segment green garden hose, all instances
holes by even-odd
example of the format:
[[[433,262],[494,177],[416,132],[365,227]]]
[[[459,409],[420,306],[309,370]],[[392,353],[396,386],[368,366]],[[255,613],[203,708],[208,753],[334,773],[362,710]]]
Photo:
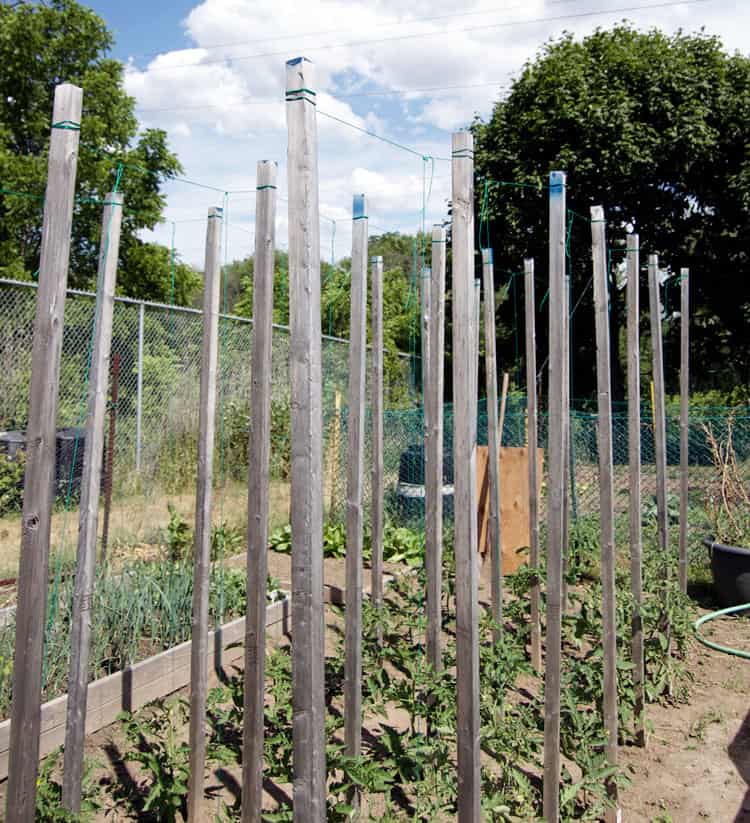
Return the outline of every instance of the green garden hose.
[[[746,603],[741,605],[730,607],[707,614],[695,621],[694,626],[698,640],[706,646],[715,650],[728,654],[746,659],[750,659],[750,651],[739,650],[713,642],[701,636],[699,629],[703,624],[716,618],[750,609],[750,603]]]

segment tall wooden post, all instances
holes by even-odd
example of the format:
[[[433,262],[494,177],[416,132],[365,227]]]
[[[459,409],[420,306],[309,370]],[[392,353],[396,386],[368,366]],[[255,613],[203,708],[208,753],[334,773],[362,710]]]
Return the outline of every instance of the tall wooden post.
[[[290,320],[290,356],[292,457],[291,476],[293,677],[294,819],[300,823],[315,823],[326,819],[326,799],[324,668],[323,556],[322,535],[322,369],[320,295],[320,253],[317,137],[313,67],[305,57],[288,61],[286,71],[288,142]]]
[[[103,213],[97,284],[97,296],[91,368],[89,378],[85,449],[81,493],[75,584],[70,634],[71,638],[71,656],[69,668],[62,797],[63,808],[76,814],[80,812],[83,769],[91,626],[91,609],[95,575],[97,528],[101,482],[102,458],[115,292],[123,199],[122,194],[112,192],[107,195]]]
[[[640,383],[640,325],[639,282],[640,272],[639,235],[629,234],[627,238],[627,362],[628,408],[629,476],[629,524],[631,588],[634,603],[631,627],[631,641],[635,698],[635,733],[637,745],[645,746],[645,703],[644,682],[645,672],[642,615],[643,592],[642,575],[642,522],[641,499],[641,406]]]
[[[191,821],[202,820],[206,748],[205,737],[205,718],[209,653],[208,638],[211,539],[212,525],[213,469],[216,406],[216,386],[218,359],[218,328],[221,274],[220,261],[222,208],[213,207],[208,210],[203,303],[203,333],[201,362],[195,535],[191,640],[190,721],[189,729],[190,767],[188,798],[188,816]]]
[[[563,535],[563,513],[565,474],[564,444],[565,410],[565,362],[568,356],[568,338],[565,332],[565,252],[566,176],[562,171],[550,172],[549,255],[549,316],[548,485],[547,598],[546,602],[547,620],[545,682],[544,766],[543,808],[545,820],[549,823],[558,823],[560,806],[559,787],[561,770],[560,755],[561,606]]]
[[[109,531],[111,514],[116,447],[116,431],[119,393],[120,366],[121,361],[119,352],[115,352],[111,359],[109,423],[107,446],[104,491],[104,503],[100,559],[102,565],[106,565],[109,541]]]
[[[244,699],[242,773],[242,823],[260,823],[262,818],[264,742],[265,649],[269,510],[269,479],[273,330],[273,304],[275,261],[275,233],[277,190],[277,163],[265,160],[257,163],[254,271],[253,276],[253,330],[251,360],[251,411],[248,448],[248,491],[247,610],[245,632]]]
[[[444,381],[444,305],[446,262],[446,231],[441,225],[434,225],[432,231],[431,270],[429,307],[429,318],[431,346],[426,401],[431,429],[427,456],[425,481],[427,613],[426,649],[428,662],[436,672],[442,669],[441,635],[442,625],[441,609],[443,536],[443,403]]]
[[[536,379],[535,287],[534,278],[534,259],[525,259],[524,264],[525,288],[525,333],[526,355],[527,405],[527,429],[529,501],[530,567],[536,572],[539,566],[538,464],[537,460],[538,438],[538,421]],[[540,607],[540,589],[539,578],[535,575],[530,591],[531,647],[531,664],[537,672],[541,672],[542,664]]]
[[[663,349],[658,255],[652,254],[648,257],[650,314],[651,318],[653,387],[654,440],[655,450],[658,544],[664,555],[665,578],[669,576],[667,507],[666,427],[663,358]]]
[[[383,449],[384,445],[383,356],[384,343],[383,334],[383,256],[373,256],[371,260],[371,300],[372,322],[372,451],[371,516],[372,520],[371,537],[372,566],[371,571],[371,596],[374,607],[380,612],[383,604],[383,541],[384,519],[384,478]],[[382,643],[382,629],[378,626],[378,641]]]
[[[19,565],[8,782],[6,796],[6,820],[10,823],[32,823],[35,817],[36,785],[38,766],[42,669],[55,460],[55,432],[61,351],[82,101],[82,89],[70,84],[61,84],[55,90],[44,212],[36,314],[34,323],[20,561]]]
[[[363,508],[365,385],[368,237],[367,201],[365,195],[355,195],[353,203],[352,250],[350,294],[350,337],[349,350],[347,488],[345,627],[345,663],[344,708],[346,755],[357,758],[361,753],[362,717],[362,582]],[[356,790],[351,792],[350,803],[358,806],[359,796]]]
[[[423,423],[423,450],[424,470],[427,471],[427,465],[429,448],[428,443],[430,435],[429,406],[427,401],[429,374],[430,350],[430,326],[429,322],[430,304],[430,290],[431,272],[429,268],[425,267],[421,271],[420,286],[421,318],[421,368]]]
[[[616,767],[618,760],[617,652],[616,630],[614,504],[610,351],[609,306],[606,236],[604,210],[602,206],[592,206],[591,211],[592,251],[594,271],[593,284],[594,288],[597,367],[599,483],[601,542],[601,562],[603,645],[603,713],[606,738],[605,749],[608,765]],[[605,818],[609,823],[616,823],[620,818],[619,808],[614,807],[606,809]],[[617,804],[617,784],[611,777],[607,782],[607,790],[611,799]]]
[[[478,823],[480,816],[480,754],[479,705],[477,509],[476,490],[476,338],[474,331],[476,304],[474,280],[473,137],[470,132],[457,132],[452,137],[452,192],[453,214],[452,244],[453,258],[453,379],[454,401],[454,469],[457,653],[457,689],[458,823]]]
[[[680,274],[681,318],[680,419],[680,516],[679,539],[679,582],[682,593],[687,594],[688,558],[688,543],[687,539],[688,519],[688,498],[689,486],[688,482],[689,450],[689,331],[690,324],[689,281],[689,269],[683,267]]]
[[[566,614],[569,608],[568,589],[569,549],[571,502],[574,490],[574,477],[572,461],[572,443],[570,405],[571,385],[570,360],[569,355],[564,358],[564,367],[563,384],[564,390],[563,413],[563,447],[564,473],[565,483],[563,487],[562,532],[562,573],[561,606],[562,613]],[[570,351],[572,320],[570,316],[571,290],[571,278],[564,263],[565,275],[565,286],[563,290],[563,304],[561,308],[564,327],[563,332],[566,342],[566,351]]]
[[[491,578],[492,612],[495,624],[493,636],[496,643],[500,640],[502,621],[502,564],[500,510],[500,491],[498,425],[498,398],[496,352],[494,268],[492,249],[482,249],[484,296],[484,327],[487,417],[489,465],[489,519],[488,524],[491,553]]]

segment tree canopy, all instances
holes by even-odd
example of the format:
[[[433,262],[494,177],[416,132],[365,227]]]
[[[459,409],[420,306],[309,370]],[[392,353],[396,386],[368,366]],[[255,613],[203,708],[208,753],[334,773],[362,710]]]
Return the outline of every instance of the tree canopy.
[[[612,258],[611,317],[614,354],[613,377],[617,397],[624,392],[622,335],[625,319],[624,293],[615,284],[627,223],[640,235],[642,307],[648,308],[645,273],[646,254],[658,253],[661,265],[676,273],[682,265],[691,269],[693,389],[729,389],[750,379],[750,349],[746,346],[750,308],[750,257],[747,250],[750,210],[750,59],[725,53],[719,40],[703,33],[667,35],[658,31],[640,32],[625,24],[577,40],[569,34],[545,45],[536,59],[526,65],[507,97],[497,103],[488,122],[475,121],[478,211],[485,199],[482,243],[488,237],[498,266],[517,271],[524,256],[536,259],[538,328],[541,347],[546,348],[546,308],[540,309],[547,282],[547,208],[544,188],[549,170],[558,169],[568,172],[568,207],[583,219],[569,214],[569,261],[573,306],[579,302],[572,327],[574,396],[593,396],[595,379],[591,356],[594,345],[590,246],[589,205],[603,204],[608,218],[607,233]],[[676,325],[667,323],[666,367],[672,390],[676,387],[679,354]],[[499,342],[499,354],[507,363],[516,357],[511,333]],[[666,289],[667,312],[677,310],[678,288]],[[501,313],[508,333],[512,309],[510,300]]]
[[[392,389],[389,400],[392,405],[406,401],[404,373],[409,366],[397,352],[419,354],[419,299],[414,281],[415,251],[415,237],[392,232],[368,238],[368,256],[381,255],[384,259],[383,292],[383,316],[384,343],[387,350],[384,360],[385,381]],[[344,258],[334,266],[326,262],[321,262],[321,316],[323,333],[330,336],[349,338],[351,258]],[[229,264],[225,269],[228,298],[228,310],[241,316],[252,317],[253,280],[254,262],[251,258]],[[287,326],[289,320],[288,261],[286,252],[277,251],[275,258],[274,299],[274,322]],[[370,290],[368,286],[368,340],[370,333]]]
[[[92,11],[72,0],[52,0],[48,3],[19,3],[13,6],[0,5],[0,137],[0,274],[27,279],[38,267],[51,112],[55,85],[70,81],[84,90],[69,282],[73,287],[88,288],[95,282],[103,200],[122,172],[119,188],[125,196],[117,290],[129,296],[166,301],[173,295],[178,302],[189,302],[196,278],[191,269],[178,261],[173,266],[167,249],[140,241],[137,231],[152,228],[159,222],[166,201],[160,190],[162,183],[182,171],[176,156],[169,150],[165,131],[153,129],[138,130],[134,99],[124,92],[122,63],[106,56],[114,42],[103,21]]]

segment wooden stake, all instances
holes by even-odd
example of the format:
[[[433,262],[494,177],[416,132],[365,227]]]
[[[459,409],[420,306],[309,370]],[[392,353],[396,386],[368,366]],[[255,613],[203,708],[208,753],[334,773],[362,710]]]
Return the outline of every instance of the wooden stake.
[[[573,488],[574,477],[571,473],[572,466],[571,455],[570,379],[570,347],[571,333],[570,300],[571,284],[567,268],[563,262],[565,274],[565,283],[563,291],[563,306],[561,307],[566,350],[567,354],[564,360],[563,386],[564,390],[563,413],[563,456],[564,464],[563,471],[565,482],[563,487],[562,530],[562,566],[561,609],[563,614],[567,614],[569,607],[568,586],[570,517],[570,506]]]
[[[355,195],[353,202],[352,249],[350,295],[350,337],[349,350],[347,486],[345,625],[345,659],[344,710],[346,755],[357,758],[361,753],[362,719],[362,587],[363,503],[366,334],[368,231],[367,203],[365,195]],[[349,794],[349,803],[355,807],[359,806],[359,792],[353,789]]]
[[[441,633],[442,627],[441,597],[442,593],[443,519],[443,403],[444,381],[444,306],[446,263],[446,232],[442,226],[437,225],[432,228],[431,272],[429,310],[429,318],[431,346],[426,401],[431,430],[428,447],[425,481],[425,523],[426,533],[427,623],[426,646],[428,662],[436,672],[442,669]]]
[[[89,377],[85,448],[81,492],[75,584],[70,632],[71,640],[71,656],[69,669],[62,797],[63,807],[74,814],[80,813],[83,771],[85,730],[87,703],[91,625],[91,605],[95,576],[97,529],[101,483],[102,458],[115,292],[123,199],[122,194],[113,192],[107,195],[103,213],[97,284],[97,298],[91,368]]]
[[[601,542],[602,618],[603,630],[603,714],[606,737],[605,749],[608,765],[617,767],[618,757],[617,651],[616,634],[615,552],[611,385],[609,310],[607,255],[604,209],[600,206],[592,206],[591,211],[592,251],[594,271],[593,284],[594,288],[597,367],[599,483]],[[611,777],[607,782],[607,793],[616,806],[605,809],[605,820],[614,823],[620,819],[620,812],[617,806],[617,783]]]
[[[317,138],[313,68],[311,63],[303,57],[287,62],[286,72],[288,139],[290,321],[290,352],[292,459],[291,476],[293,672],[294,818],[299,823],[315,823],[326,819],[323,569],[322,518],[322,369],[320,295],[320,251]]]
[[[688,524],[688,491],[689,433],[689,330],[690,323],[689,286],[689,269],[682,267],[680,277],[681,313],[681,357],[680,380],[680,517],[679,540],[679,582],[682,593],[687,594],[688,556],[687,534]]]
[[[559,788],[561,774],[560,753],[561,607],[563,534],[563,511],[565,475],[564,445],[565,413],[565,362],[568,356],[568,338],[565,332],[565,257],[566,175],[562,172],[550,172],[549,252],[549,326],[548,469],[548,504],[547,579],[547,627],[546,638],[543,811],[546,823],[558,823],[560,803]]]
[[[251,410],[248,450],[248,465],[247,612],[245,630],[244,703],[242,770],[242,823],[261,823],[263,794],[265,670],[267,591],[267,563],[269,516],[269,478],[273,329],[273,301],[275,266],[275,233],[277,190],[277,163],[268,160],[258,162],[256,176],[256,206],[253,287],[253,329],[251,361]]]
[[[423,457],[426,470],[428,455],[428,441],[430,434],[429,411],[427,399],[428,389],[430,353],[430,337],[429,314],[431,270],[425,266],[421,272],[420,287],[421,313],[421,355],[423,426]]]
[[[454,486],[456,581],[457,685],[458,823],[478,823],[480,816],[480,747],[479,706],[477,507],[476,492],[476,337],[474,331],[476,304],[474,280],[473,137],[470,132],[457,132],[452,137],[452,193],[453,215],[452,243],[453,259],[453,330],[454,450]]]
[[[220,266],[221,233],[223,213],[221,208],[213,207],[208,210],[203,303],[203,332],[201,362],[195,533],[191,643],[190,716],[189,732],[190,766],[188,796],[188,820],[195,821],[202,819],[206,751],[205,732],[205,719],[209,652],[208,646],[209,596],[211,562],[213,466],[216,406],[216,388],[218,357],[218,329],[221,273]]]
[[[669,578],[668,545],[666,453],[666,430],[661,309],[658,254],[651,254],[648,259],[649,277],[649,292],[652,342],[654,436],[656,471],[657,519],[658,529],[658,544],[664,555],[665,578]]]
[[[44,212],[36,314],[34,323],[20,560],[19,564],[8,784],[6,794],[6,820],[10,823],[31,823],[35,820],[36,786],[38,766],[41,688],[55,458],[56,425],[60,361],[69,260],[70,242],[83,90],[70,84],[61,84],[55,90]]]
[[[371,260],[372,355],[372,488],[371,514],[372,518],[371,541],[372,558],[371,581],[371,595],[373,604],[378,611],[382,612],[383,600],[383,540],[384,518],[384,483],[383,446],[384,442],[383,425],[383,352],[384,348],[383,331],[383,256],[374,256]],[[378,642],[382,644],[382,628],[379,624],[377,631]]]
[[[495,643],[500,641],[502,622],[502,555],[500,529],[500,501],[499,448],[498,409],[498,397],[496,351],[494,271],[492,249],[482,249],[484,295],[484,326],[487,416],[489,463],[489,514],[488,527],[491,552],[491,578],[492,612],[494,624],[493,636]]]
[[[109,529],[111,513],[116,443],[116,425],[118,406],[120,367],[120,354],[116,352],[112,355],[109,415],[109,426],[106,459],[103,522],[101,544],[101,564],[106,566],[109,538]]]
[[[642,522],[641,499],[641,420],[639,327],[640,319],[639,294],[640,261],[639,252],[639,236],[631,233],[627,238],[627,352],[629,472],[629,522],[631,589],[634,603],[631,627],[631,640],[633,667],[633,680],[635,695],[635,734],[637,746],[645,746],[645,704],[644,681],[645,673],[642,616],[643,591],[642,578]]]
[[[530,566],[532,570],[538,570],[539,564],[538,468],[537,458],[538,440],[538,422],[536,380],[535,288],[534,279],[534,259],[526,259],[524,263],[525,281],[525,325],[527,393],[527,431],[530,539]],[[531,624],[531,664],[537,672],[541,672],[542,664],[540,609],[540,590],[539,579],[535,576],[530,590]]]

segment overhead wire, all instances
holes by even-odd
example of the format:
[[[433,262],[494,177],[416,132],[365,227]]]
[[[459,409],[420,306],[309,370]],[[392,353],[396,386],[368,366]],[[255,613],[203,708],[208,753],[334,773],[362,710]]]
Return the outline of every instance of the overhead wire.
[[[333,49],[348,48],[417,39],[446,36],[460,33],[483,32],[493,30],[569,20],[621,14],[636,11],[656,10],[678,6],[694,5],[701,3],[715,2],[715,0],[663,0],[663,2],[647,4],[623,6],[604,10],[600,9],[561,15],[462,27],[436,31],[406,34],[389,37],[350,41],[343,43],[304,47],[305,52],[328,51]],[[194,68],[274,57],[288,57],[289,49],[281,51],[274,51],[208,60],[197,63],[185,63],[149,68],[145,70],[150,74],[176,70]]]

